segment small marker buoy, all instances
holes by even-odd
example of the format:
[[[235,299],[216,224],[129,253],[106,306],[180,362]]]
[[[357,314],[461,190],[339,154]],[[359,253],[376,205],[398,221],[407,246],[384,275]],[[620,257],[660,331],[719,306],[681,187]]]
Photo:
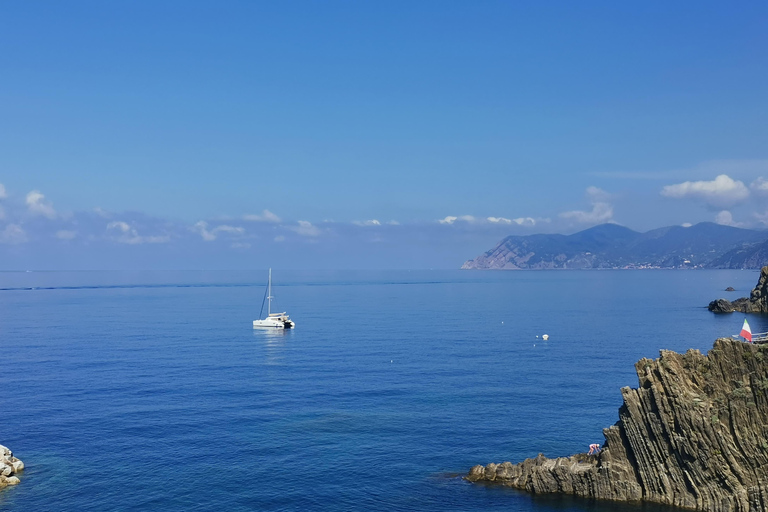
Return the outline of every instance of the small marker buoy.
[[[537,340],[539,337],[537,334],[536,336]]]
[[[393,363],[393,360],[391,360],[390,363]]]
[[[545,341],[548,340],[549,336],[548,334],[543,334],[542,337]]]

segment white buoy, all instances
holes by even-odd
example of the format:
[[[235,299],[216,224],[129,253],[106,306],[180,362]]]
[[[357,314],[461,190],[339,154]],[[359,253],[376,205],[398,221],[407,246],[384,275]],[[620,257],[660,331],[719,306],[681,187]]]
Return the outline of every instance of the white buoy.
[[[547,339],[548,341],[549,335],[547,334],[543,334],[542,337],[542,339],[546,341]]]
[[[537,334],[536,336],[537,340],[539,337]]]

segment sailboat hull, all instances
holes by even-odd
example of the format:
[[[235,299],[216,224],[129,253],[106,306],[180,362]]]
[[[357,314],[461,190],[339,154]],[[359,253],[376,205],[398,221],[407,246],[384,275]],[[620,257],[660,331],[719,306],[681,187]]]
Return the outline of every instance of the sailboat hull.
[[[253,320],[253,328],[279,329],[289,329],[294,327],[294,321],[289,321],[285,322],[283,321],[268,319],[263,320]]]

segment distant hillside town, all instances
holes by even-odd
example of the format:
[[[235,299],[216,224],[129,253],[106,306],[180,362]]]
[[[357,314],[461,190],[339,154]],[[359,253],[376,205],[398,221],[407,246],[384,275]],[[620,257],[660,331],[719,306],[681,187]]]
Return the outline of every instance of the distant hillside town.
[[[745,229],[705,222],[688,227],[672,226],[641,233],[616,224],[603,224],[571,235],[545,234],[506,237],[490,250],[464,263],[462,269],[665,269],[717,268],[722,269],[759,269],[768,262],[768,231]]]

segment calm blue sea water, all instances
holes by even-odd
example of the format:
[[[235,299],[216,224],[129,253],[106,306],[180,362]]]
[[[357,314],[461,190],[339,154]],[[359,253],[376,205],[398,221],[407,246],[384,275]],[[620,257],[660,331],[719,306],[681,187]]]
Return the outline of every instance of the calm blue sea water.
[[[759,275],[751,271],[299,272],[274,270],[276,308],[288,310],[298,328],[284,333],[253,331],[251,324],[261,306],[266,272],[66,273],[0,273],[0,333],[3,369],[0,373],[0,443],[9,446],[28,466],[19,486],[0,492],[0,509],[7,511],[76,510],[80,511],[315,510],[524,511],[641,510],[554,497],[536,498],[506,489],[469,484],[456,477],[477,463],[518,461],[542,452],[550,456],[573,454],[602,439],[601,429],[616,422],[621,386],[638,384],[632,364],[641,357],[657,357],[659,349],[709,349],[716,337],[738,333],[744,315],[715,316],[704,308],[712,298],[746,296]],[[750,317],[753,331],[768,330],[767,318]]]

